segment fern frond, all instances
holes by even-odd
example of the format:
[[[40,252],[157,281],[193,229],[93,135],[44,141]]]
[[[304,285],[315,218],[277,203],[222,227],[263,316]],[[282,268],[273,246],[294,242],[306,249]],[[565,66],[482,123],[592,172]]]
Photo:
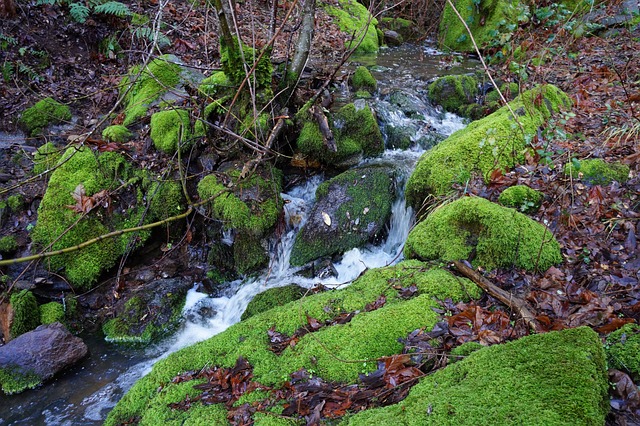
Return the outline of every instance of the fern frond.
[[[89,15],[89,9],[84,5],[80,3],[73,3],[69,4],[70,14],[73,20],[79,23],[84,23]]]
[[[150,42],[154,42],[154,32],[150,27],[144,26],[143,27],[139,27],[133,30],[133,35],[137,38],[141,40],[146,40]],[[170,45],[171,43],[170,39],[165,35],[159,32],[157,39],[157,43],[159,47],[165,47]]]
[[[37,0],[36,3],[37,6],[44,5],[53,5],[58,1],[56,0]]]
[[[131,15],[131,12],[128,6],[120,2],[116,1],[109,1],[105,3],[94,7],[94,13],[100,13],[120,17],[122,17]]]

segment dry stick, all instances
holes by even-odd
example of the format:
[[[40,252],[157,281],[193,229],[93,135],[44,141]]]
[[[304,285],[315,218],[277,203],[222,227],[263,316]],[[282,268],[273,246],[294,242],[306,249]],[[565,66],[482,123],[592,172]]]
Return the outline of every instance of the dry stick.
[[[451,0],[446,0],[455,13],[459,20],[464,26],[468,33],[475,50],[483,66],[484,70],[491,82],[494,87],[498,93],[503,103],[505,104],[519,126],[524,136],[526,133],[523,127],[515,113],[500,90],[498,86],[494,80],[488,68],[478,47],[471,31],[467,24],[458,11],[454,5]]]
[[[541,326],[535,318],[532,307],[524,300],[496,286],[481,275],[475,270],[467,266],[461,261],[452,261],[453,264],[459,272],[474,282],[489,294],[497,299],[519,314],[531,329],[537,332],[541,330]]]

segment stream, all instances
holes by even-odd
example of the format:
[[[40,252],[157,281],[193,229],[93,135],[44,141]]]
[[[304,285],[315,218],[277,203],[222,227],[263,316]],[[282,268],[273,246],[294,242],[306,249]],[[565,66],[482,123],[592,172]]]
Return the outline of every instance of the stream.
[[[387,238],[380,245],[353,249],[345,253],[340,261],[334,264],[338,276],[326,279],[308,279],[296,274],[300,268],[290,268],[289,257],[296,234],[304,223],[314,201],[316,188],[322,181],[322,176],[317,176],[284,194],[286,223],[295,223],[280,240],[271,244],[271,259],[268,272],[258,278],[229,282],[214,296],[198,292],[195,288],[189,291],[183,313],[185,320],[183,326],[173,337],[144,349],[134,349],[107,343],[99,336],[81,335],[90,349],[90,356],[58,378],[40,388],[12,396],[0,395],[0,425],[100,425],[110,410],[137,379],[148,373],[155,362],[175,351],[218,334],[239,321],[247,305],[255,295],[267,289],[296,283],[308,289],[320,283],[328,287],[346,286],[366,268],[376,268],[399,262],[402,248],[414,220],[413,211],[405,206],[402,187],[424,149],[418,142],[414,147],[404,150],[386,150],[381,157],[367,160],[367,164],[379,163],[392,164],[398,170],[397,197],[392,209],[392,215]],[[379,84],[379,97],[368,101],[388,125],[415,125],[419,128],[429,128],[441,139],[464,126],[463,120],[455,115],[439,112],[426,102],[426,82],[435,76],[464,73],[477,69],[478,64],[473,61],[457,63],[453,66],[443,63],[443,55],[428,46],[406,44],[397,48],[383,49],[378,56],[355,58],[354,62],[370,67]],[[404,114],[398,113],[386,99],[389,93],[400,88],[425,106],[421,111],[423,118],[409,120]],[[413,138],[415,143],[419,136],[417,130]],[[385,123],[381,127],[384,133]]]

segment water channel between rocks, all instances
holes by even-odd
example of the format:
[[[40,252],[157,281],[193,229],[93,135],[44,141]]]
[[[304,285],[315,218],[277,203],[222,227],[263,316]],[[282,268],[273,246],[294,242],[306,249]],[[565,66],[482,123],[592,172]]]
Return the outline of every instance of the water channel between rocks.
[[[90,348],[90,356],[79,365],[42,387],[13,396],[0,395],[0,425],[100,425],[110,410],[137,379],[149,372],[154,362],[179,349],[218,334],[239,321],[247,305],[255,295],[267,289],[295,283],[309,289],[319,283],[329,287],[340,287],[348,284],[366,268],[376,268],[395,263],[401,259],[401,250],[414,219],[411,209],[405,207],[404,196],[401,189],[424,149],[418,146],[405,150],[386,150],[382,156],[366,162],[390,164],[398,171],[398,191],[386,240],[379,245],[349,250],[335,266],[338,276],[327,279],[307,279],[295,274],[298,270],[289,267],[289,257],[295,236],[305,221],[314,201],[315,190],[322,181],[322,177],[315,177],[283,194],[287,223],[295,223],[279,241],[273,244],[269,271],[255,279],[230,282],[214,297],[192,290],[188,294],[184,310],[185,324],[174,337],[146,349],[133,349],[106,343],[98,336],[81,336]],[[426,103],[427,81],[436,76],[465,73],[477,69],[477,63],[471,61],[459,63],[452,67],[444,63],[442,54],[426,46],[404,45],[398,48],[385,49],[376,57],[357,58],[353,61],[370,67],[379,84],[379,97],[368,101],[382,120],[393,124],[410,126],[416,132],[411,138],[417,140],[420,136],[420,129],[427,128],[443,137],[465,126],[462,119],[454,115],[438,112]],[[384,99],[392,92],[399,89],[421,106],[420,118],[409,118]]]

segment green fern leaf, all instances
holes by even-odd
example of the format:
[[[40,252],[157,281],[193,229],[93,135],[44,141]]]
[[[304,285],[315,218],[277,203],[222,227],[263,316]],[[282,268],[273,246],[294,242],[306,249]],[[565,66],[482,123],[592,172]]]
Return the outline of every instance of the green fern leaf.
[[[78,3],[69,3],[70,13],[72,19],[79,23],[84,23],[89,15],[89,9],[85,5]]]
[[[94,13],[100,13],[120,17],[128,16],[132,14],[128,6],[120,2],[116,1],[109,1],[94,8]]]

